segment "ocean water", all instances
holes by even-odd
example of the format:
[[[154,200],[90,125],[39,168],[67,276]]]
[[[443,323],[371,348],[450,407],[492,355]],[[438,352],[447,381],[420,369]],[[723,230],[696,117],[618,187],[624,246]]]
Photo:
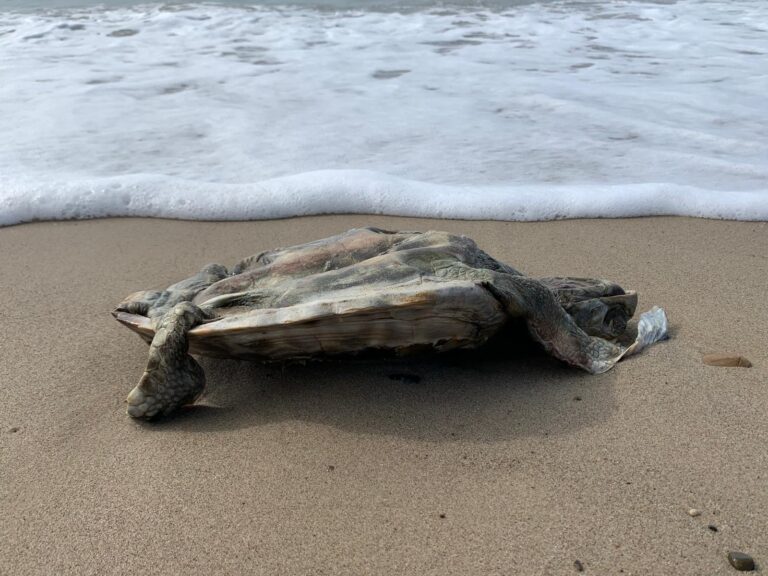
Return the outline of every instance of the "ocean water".
[[[121,216],[151,216],[196,219],[253,219],[324,213],[363,213],[520,220],[678,214],[714,218],[768,220],[768,4],[759,0],[598,1],[392,2],[369,0],[308,0],[288,6],[265,2],[135,4],[127,1],[0,0],[0,226],[33,220]]]

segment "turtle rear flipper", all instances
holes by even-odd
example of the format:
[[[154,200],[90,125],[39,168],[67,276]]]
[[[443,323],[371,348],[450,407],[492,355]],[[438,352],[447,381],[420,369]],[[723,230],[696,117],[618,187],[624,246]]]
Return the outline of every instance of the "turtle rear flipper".
[[[207,319],[207,314],[198,307],[188,302],[178,304],[160,319],[150,347],[147,367],[138,384],[129,394],[126,400],[128,404],[127,413],[134,418],[149,420],[171,413],[179,407],[193,402],[203,391],[205,384],[205,376],[202,368],[188,353],[187,331]]]
[[[114,312],[126,312],[143,316],[148,316],[150,310],[162,296],[163,292],[155,290],[146,290],[132,293],[123,300],[116,308]]]
[[[193,300],[195,296],[213,284],[228,276],[227,268],[218,264],[208,264],[193,276],[172,285],[163,291],[150,290],[135,292],[123,300],[117,307],[115,312],[126,312],[148,317],[154,319],[161,318],[170,310],[179,303]]]

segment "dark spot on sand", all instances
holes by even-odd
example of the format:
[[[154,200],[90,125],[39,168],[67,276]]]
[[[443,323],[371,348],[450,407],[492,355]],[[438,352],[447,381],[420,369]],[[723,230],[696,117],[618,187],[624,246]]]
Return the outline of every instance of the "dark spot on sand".
[[[16,433],[20,430],[19,427],[12,427],[8,429],[9,433]]]
[[[333,465],[328,465],[328,470],[332,472],[335,470],[335,466]]]
[[[378,79],[389,79],[399,77],[411,71],[403,68],[402,70],[376,70],[372,75],[373,78]]]
[[[398,381],[407,384],[416,384],[421,381],[421,377],[419,375],[410,373],[395,373],[387,375],[390,380]]]
[[[441,513],[440,515],[439,513],[439,517],[442,519],[445,519],[446,518],[446,514],[445,513]]]
[[[717,533],[719,530],[715,525],[711,524],[707,525],[708,529],[714,533]]]
[[[572,399],[575,401],[580,401],[583,399],[579,396],[576,396]]]
[[[584,571],[584,567],[583,563],[579,560],[578,559],[574,561],[574,567],[577,572],[582,572]]]
[[[138,34],[138,30],[132,29],[118,29],[108,34],[108,36],[113,37],[125,37],[132,36]]]

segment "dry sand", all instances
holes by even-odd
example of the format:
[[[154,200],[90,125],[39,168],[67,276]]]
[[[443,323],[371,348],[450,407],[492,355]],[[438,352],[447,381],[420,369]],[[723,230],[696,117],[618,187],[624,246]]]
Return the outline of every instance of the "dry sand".
[[[763,572],[768,564],[768,313],[766,309],[768,225],[672,218],[541,223],[493,223],[354,216],[332,216],[268,222],[202,223],[127,219],[26,225],[0,229],[0,384],[0,574],[416,574],[575,574],[577,559],[588,574],[734,574],[725,557],[730,549],[752,553]],[[360,225],[410,229],[438,228],[468,234],[490,253],[532,275],[562,274],[607,277],[640,292],[640,309],[664,305],[671,319],[672,339],[622,363],[609,373],[595,377],[566,367],[531,348],[468,359],[457,355],[412,361],[356,361],[267,367],[243,362],[204,360],[210,386],[201,407],[158,425],[138,424],[125,415],[123,400],[145,367],[147,345],[111,318],[111,308],[132,290],[169,285],[212,260],[230,265],[249,253],[317,238]],[[701,363],[703,353],[733,350],[752,360],[753,368],[714,368]],[[393,381],[389,376],[402,371],[419,375],[421,382]]]

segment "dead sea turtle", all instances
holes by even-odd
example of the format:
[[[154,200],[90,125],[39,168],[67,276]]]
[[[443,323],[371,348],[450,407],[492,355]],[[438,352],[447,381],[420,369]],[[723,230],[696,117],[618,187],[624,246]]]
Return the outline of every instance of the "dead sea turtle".
[[[596,374],[610,369],[618,360],[666,336],[666,316],[658,307],[640,317],[637,340],[628,347],[609,341],[623,334],[636,308],[637,295],[605,280],[557,277],[532,279],[486,254],[469,238],[441,232],[393,232],[368,227],[301,245],[269,251],[243,260],[230,272],[222,265],[210,264],[195,275],[162,291],[145,291],[132,294],[115,309],[114,317],[150,343],[149,360],[145,373],[127,398],[129,416],[150,420],[194,401],[204,388],[204,371],[189,353],[218,357],[275,360],[355,353],[375,349],[401,353],[426,348],[440,351],[481,346],[513,317],[524,318],[531,335],[557,358]]]

